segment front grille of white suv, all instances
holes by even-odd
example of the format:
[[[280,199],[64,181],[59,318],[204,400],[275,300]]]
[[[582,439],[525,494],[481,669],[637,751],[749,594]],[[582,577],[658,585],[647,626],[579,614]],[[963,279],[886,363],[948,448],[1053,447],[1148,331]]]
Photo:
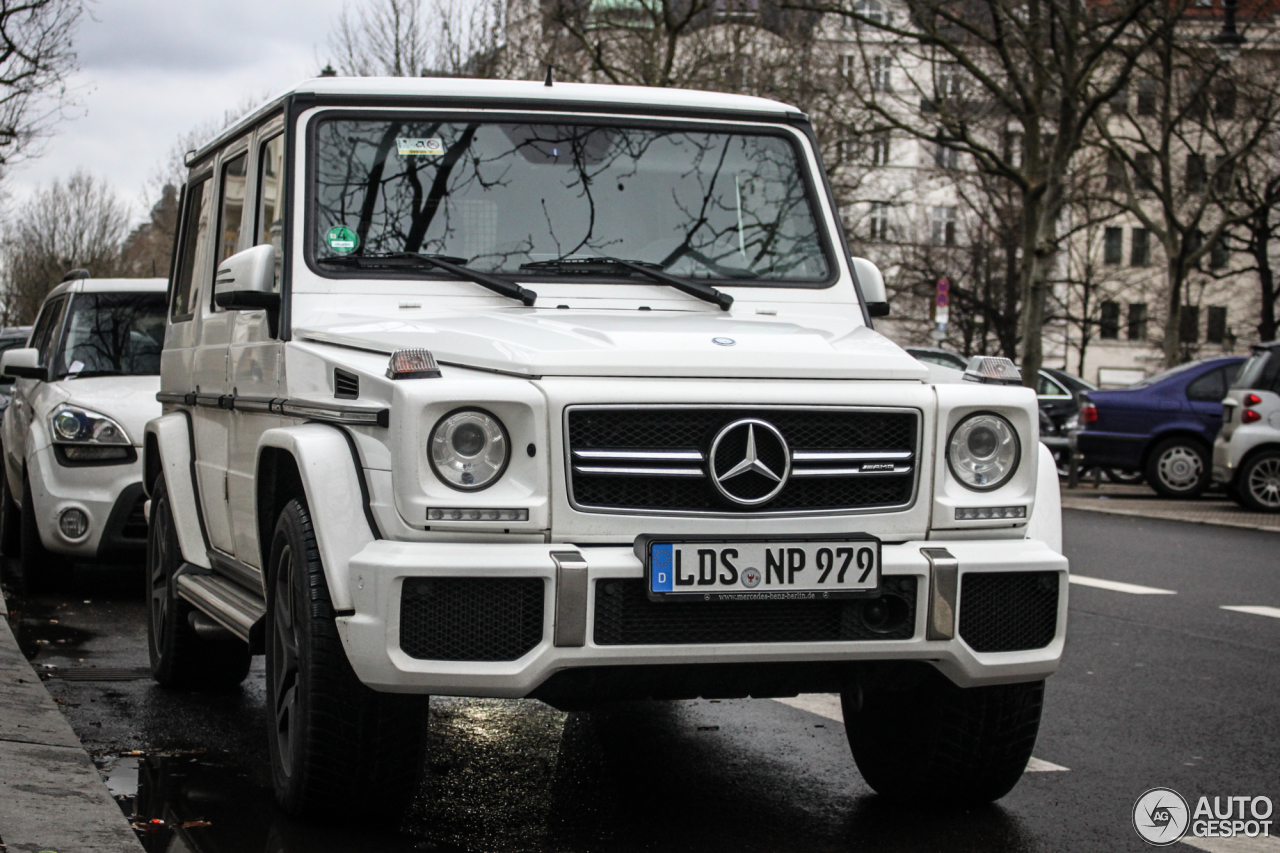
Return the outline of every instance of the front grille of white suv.
[[[920,414],[917,410],[821,407],[572,406],[565,411],[566,447],[571,504],[579,510],[607,512],[654,512],[664,514],[794,514],[907,509],[914,501],[920,455]],[[749,456],[758,459],[769,475],[749,472],[732,477],[724,476]],[[757,424],[751,437],[745,428],[725,429],[743,421]],[[788,466],[780,489],[765,501],[752,503],[774,491]],[[723,490],[712,481],[712,468],[722,477]],[[777,434],[784,440],[790,458],[784,460]],[[711,457],[712,445],[723,432],[714,461]]]

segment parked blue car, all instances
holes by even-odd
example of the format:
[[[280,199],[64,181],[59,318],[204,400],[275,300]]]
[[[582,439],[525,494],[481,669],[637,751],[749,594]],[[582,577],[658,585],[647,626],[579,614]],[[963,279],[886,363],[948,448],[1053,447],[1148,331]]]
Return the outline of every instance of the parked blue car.
[[[1206,490],[1211,482],[1211,448],[1222,423],[1222,400],[1243,363],[1244,357],[1218,357],[1185,364],[1122,389],[1089,391],[1082,395],[1077,448],[1087,465],[1145,473],[1146,482],[1158,493],[1168,498],[1194,498]]]

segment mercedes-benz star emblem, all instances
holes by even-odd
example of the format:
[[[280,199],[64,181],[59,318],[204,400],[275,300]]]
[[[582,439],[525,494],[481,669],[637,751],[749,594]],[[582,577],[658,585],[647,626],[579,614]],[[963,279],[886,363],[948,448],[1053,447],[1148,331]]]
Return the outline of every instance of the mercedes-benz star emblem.
[[[790,451],[785,439],[776,427],[763,420],[749,418],[736,421],[722,428],[713,440],[710,451],[710,472],[712,481],[718,491],[729,500],[745,507],[762,504],[774,498],[785,486],[790,473]]]

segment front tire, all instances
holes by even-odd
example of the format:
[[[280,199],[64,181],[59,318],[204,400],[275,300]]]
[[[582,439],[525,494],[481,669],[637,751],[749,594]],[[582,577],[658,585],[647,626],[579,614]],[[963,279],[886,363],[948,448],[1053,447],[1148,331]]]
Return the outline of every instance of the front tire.
[[[1275,513],[1280,511],[1280,452],[1266,451],[1253,457],[1241,468],[1232,494],[1241,505],[1254,511]]]
[[[152,676],[162,687],[219,692],[233,690],[243,682],[248,673],[251,662],[248,646],[237,639],[202,639],[189,621],[194,607],[177,595],[177,573],[183,564],[172,507],[163,478],[159,478],[152,490],[152,504],[146,559],[148,586],[148,643]]]
[[[932,668],[921,682],[905,689],[886,689],[867,694],[859,704],[856,688],[842,693],[846,729],[853,756],[866,782],[884,798],[902,802],[928,802],[936,806],[985,804],[1003,797],[1016,785],[1028,764],[1037,736],[1043,702],[1044,681],[962,689]]]
[[[337,632],[334,612],[307,507],[297,498],[286,505],[275,528],[268,566],[266,667],[270,753],[274,788],[280,805],[291,814],[331,820],[345,815],[362,820],[369,814],[400,815],[417,792],[424,763],[425,703],[422,697],[378,693],[361,683],[351,666]]]
[[[1184,437],[1174,437],[1161,442],[1152,450],[1147,462],[1146,480],[1157,493],[1166,498],[1187,499],[1199,497],[1210,485],[1211,472],[1207,450],[1196,440]]]

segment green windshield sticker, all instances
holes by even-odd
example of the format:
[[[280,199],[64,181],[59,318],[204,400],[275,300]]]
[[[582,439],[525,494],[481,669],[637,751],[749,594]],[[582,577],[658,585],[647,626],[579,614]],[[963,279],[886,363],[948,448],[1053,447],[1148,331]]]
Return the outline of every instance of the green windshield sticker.
[[[355,251],[359,244],[359,237],[354,231],[344,226],[337,226],[328,231],[325,239],[328,246],[333,252],[340,254],[348,254]]]

